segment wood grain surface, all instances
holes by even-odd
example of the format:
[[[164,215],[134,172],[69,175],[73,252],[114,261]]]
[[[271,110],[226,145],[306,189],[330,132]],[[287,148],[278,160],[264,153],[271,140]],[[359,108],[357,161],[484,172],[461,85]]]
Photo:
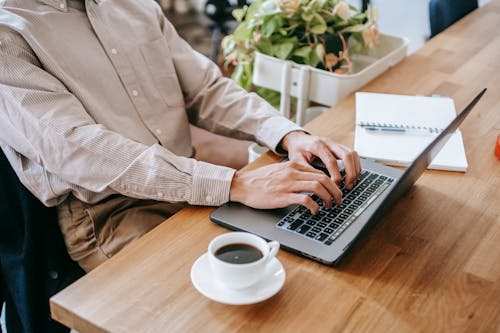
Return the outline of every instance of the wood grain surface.
[[[416,184],[376,225],[369,234],[354,246],[339,267],[333,268],[281,251],[277,256],[286,269],[286,281],[282,290],[269,300],[255,305],[233,306],[216,303],[199,294],[190,282],[190,269],[195,260],[206,251],[209,241],[227,230],[209,221],[209,215],[213,208],[191,207],[180,212],[134,243],[110,260],[52,298],[51,307],[53,318],[81,332],[372,332],[500,332],[500,162],[493,154],[496,138],[500,131],[500,35],[497,30],[500,19],[500,0],[495,0],[475,11],[427,43],[423,48],[364,87],[363,91],[426,95],[437,94],[452,97],[459,111],[485,86],[489,90],[461,127],[469,164],[467,173],[427,171]],[[314,134],[327,136],[352,147],[354,132],[354,96],[351,95],[330,111],[306,126]],[[278,161],[276,156],[267,154],[250,167]]]

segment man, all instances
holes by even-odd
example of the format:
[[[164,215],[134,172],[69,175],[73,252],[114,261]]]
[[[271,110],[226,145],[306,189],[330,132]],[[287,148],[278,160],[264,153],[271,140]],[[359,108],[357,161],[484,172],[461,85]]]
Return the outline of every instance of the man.
[[[335,183],[341,179],[335,158],[341,158],[347,170],[346,184],[353,185],[360,171],[359,158],[355,152],[328,139],[312,136],[281,116],[255,94],[249,94],[221,75],[217,67],[181,39],[155,2],[148,0],[5,0],[0,3],[0,144],[22,183],[47,206],[59,205],[59,221],[69,253],[85,270],[89,271],[187,204],[196,205],[219,205],[231,200],[257,208],[273,208],[300,203],[315,212],[319,206],[303,192],[313,192],[323,199],[327,206],[341,201],[341,193]],[[254,140],[278,153],[287,154],[291,162],[280,165],[271,165],[250,171],[242,171],[195,160],[189,134],[189,123],[219,134],[240,139]],[[317,156],[328,168],[332,179],[308,164]]]

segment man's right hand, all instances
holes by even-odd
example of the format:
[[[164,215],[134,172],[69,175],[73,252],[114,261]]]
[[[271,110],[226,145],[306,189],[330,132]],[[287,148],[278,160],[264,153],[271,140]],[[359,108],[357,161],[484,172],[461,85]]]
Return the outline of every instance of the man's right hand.
[[[295,162],[287,162],[268,165],[257,169],[247,171],[241,170],[236,172],[233,178],[230,190],[230,200],[242,203],[250,207],[262,209],[280,208],[295,204],[299,204],[305,206],[314,214],[319,210],[319,206],[310,196],[304,193],[313,193],[323,200],[324,204],[328,208],[332,206],[332,198],[337,204],[341,204],[342,200],[342,194],[335,182],[323,172],[309,165]]]

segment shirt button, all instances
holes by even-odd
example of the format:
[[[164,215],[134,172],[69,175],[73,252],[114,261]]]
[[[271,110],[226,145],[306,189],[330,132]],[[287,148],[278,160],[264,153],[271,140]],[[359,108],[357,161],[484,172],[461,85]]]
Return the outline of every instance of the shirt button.
[[[60,9],[64,9],[65,8],[65,4],[64,3],[60,3],[59,6]]]
[[[162,133],[161,129],[157,129],[155,130],[158,135],[161,135]]]
[[[207,195],[205,199],[206,199],[207,202],[212,202],[212,197],[209,195]]]
[[[132,90],[132,95],[136,97],[139,95],[138,91],[136,90]]]
[[[112,48],[111,51],[112,54],[115,55],[119,52],[114,48]]]
[[[54,280],[58,279],[58,273],[55,271],[50,271],[49,274],[50,278]]]

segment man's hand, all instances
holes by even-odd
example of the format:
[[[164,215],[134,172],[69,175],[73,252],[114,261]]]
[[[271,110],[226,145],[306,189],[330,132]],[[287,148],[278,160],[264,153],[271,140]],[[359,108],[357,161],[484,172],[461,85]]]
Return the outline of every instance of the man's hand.
[[[361,171],[361,166],[358,154],[353,150],[343,145],[334,142],[328,138],[313,136],[300,131],[296,131],[288,134],[284,137],[281,143],[281,147],[288,152],[288,157],[290,161],[305,164],[310,164],[315,158],[319,158],[324,164],[335,183],[339,184],[341,180],[341,176],[339,170],[336,159],[341,159],[345,168],[346,174],[345,184],[348,189],[352,188],[355,184],[358,177]]]
[[[230,200],[242,203],[255,208],[265,209],[285,207],[294,204],[304,205],[314,213],[318,212],[319,206],[307,193],[313,193],[323,200],[326,207],[331,208],[333,199],[339,205],[342,201],[342,194],[337,185],[342,180],[336,159],[342,159],[346,172],[346,187],[352,188],[355,184],[361,170],[360,160],[356,152],[327,138],[313,136],[298,131],[287,134],[282,141],[281,147],[288,152],[290,162],[273,164],[249,171],[237,171],[233,179],[230,190]],[[310,164],[315,158],[319,158],[325,165],[332,178],[330,178],[323,172],[315,168]]]
[[[256,208],[264,209],[285,207],[294,204],[299,204],[304,206],[311,210],[315,214],[319,208],[318,204],[308,195],[302,192],[307,192],[314,193],[324,201],[327,208],[332,206],[332,196],[336,202],[340,205],[342,193],[332,180],[323,172],[307,164],[290,161],[289,162],[273,164],[249,171],[237,171],[234,176],[230,190],[230,200],[243,203],[249,206]]]

